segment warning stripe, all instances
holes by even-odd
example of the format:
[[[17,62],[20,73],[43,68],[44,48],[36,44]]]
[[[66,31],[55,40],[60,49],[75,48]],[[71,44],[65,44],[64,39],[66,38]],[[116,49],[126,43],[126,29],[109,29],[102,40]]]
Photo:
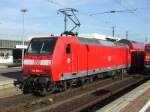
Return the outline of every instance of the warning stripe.
[[[37,64],[42,65],[51,65],[52,64],[52,60],[35,60],[37,61],[29,59],[25,59],[24,61],[24,65],[35,65],[37,63],[34,63],[38,61],[39,63]]]

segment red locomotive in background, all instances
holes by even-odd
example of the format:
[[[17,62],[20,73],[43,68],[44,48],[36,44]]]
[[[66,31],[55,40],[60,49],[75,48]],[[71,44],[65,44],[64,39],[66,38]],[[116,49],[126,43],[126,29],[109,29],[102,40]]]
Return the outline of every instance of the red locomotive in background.
[[[139,72],[142,72],[144,69],[144,44],[143,43],[139,43],[134,41],[131,41],[126,39],[122,39],[118,41],[125,44],[127,44],[129,46],[131,58],[131,66],[130,71],[133,72],[137,72],[135,73]]]
[[[88,79],[93,79],[101,75],[105,75],[105,73],[114,74],[112,73],[126,71],[135,66],[137,59],[133,59],[133,55],[133,51],[138,53],[141,52],[142,47],[139,49],[135,49],[140,47],[135,45],[132,49],[130,45],[123,41],[119,42],[113,42],[92,38],[88,38],[78,37],[75,35],[70,35],[64,34],[60,36],[41,37],[41,38],[36,37],[32,39],[26,52],[24,58],[23,69],[22,67],[24,80],[23,79],[22,88],[24,93],[29,92],[37,92],[44,95],[48,91],[52,91],[58,89],[63,89],[69,87],[73,85],[77,85],[83,83]],[[133,45],[133,43],[130,44]]]
[[[149,44],[145,44],[145,56],[144,63],[145,71],[149,72],[150,70],[150,42]]]

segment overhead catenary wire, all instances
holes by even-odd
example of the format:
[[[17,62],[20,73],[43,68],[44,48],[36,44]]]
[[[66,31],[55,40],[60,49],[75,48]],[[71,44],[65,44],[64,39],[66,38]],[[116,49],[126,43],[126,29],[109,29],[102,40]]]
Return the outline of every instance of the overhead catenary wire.
[[[53,4],[60,7],[66,7],[64,5],[60,3],[53,0],[45,0],[47,1],[51,4]],[[84,12],[80,10],[77,14],[78,16],[78,14],[81,15],[88,16],[91,17],[89,16],[90,12]],[[77,30],[80,30],[78,28],[77,26]],[[109,29],[108,27],[107,29]]]
[[[142,10],[150,8],[150,6],[145,7],[141,7],[137,8],[138,7],[134,8],[126,8],[125,6],[121,6],[125,9],[123,10],[112,10],[101,12],[90,13],[90,11],[88,12],[83,12],[81,11],[77,14],[91,17],[97,15],[109,14],[118,13],[131,13],[132,14],[145,23],[149,23],[148,24],[150,23],[146,20],[139,17],[140,16],[134,13],[135,12],[138,10]],[[56,5],[60,7],[65,7],[63,4],[55,0],[46,0],[52,4]],[[110,27],[114,26],[115,25],[111,25]],[[118,4],[121,5],[123,4]]]
[[[142,16],[138,11],[138,14],[133,13],[131,13],[144,23],[146,24],[150,24],[150,21],[146,20],[150,18],[144,19],[140,17]],[[120,3],[120,0],[115,0],[117,4],[118,4],[122,7],[127,10],[128,10],[130,9]],[[140,10],[145,9],[150,8],[150,7],[142,7],[140,8],[136,8],[136,10],[139,10],[142,9]],[[125,3],[129,5],[127,6],[132,6],[129,4],[127,2]],[[144,18],[146,18],[145,16]],[[140,15],[139,16],[139,14],[140,14]]]
[[[133,13],[137,10],[135,9],[128,10],[130,9],[126,10],[113,10],[102,12],[100,12],[89,14],[91,16],[102,14],[111,13]]]
[[[66,7],[64,5],[60,3],[53,0],[46,0],[52,4],[63,7]]]
[[[134,10],[112,10],[104,12],[100,12],[101,14],[110,13],[132,13],[137,9],[132,9]],[[48,2],[57,6],[61,7],[65,7],[65,6],[58,2],[53,0],[47,0]],[[80,11],[78,14],[83,15],[90,16],[88,17],[95,15],[96,15],[96,13],[84,12]],[[115,25],[110,25],[110,27],[111,27]],[[109,29],[111,28],[106,28]],[[106,23],[106,22],[105,21],[105,23]],[[108,24],[108,23],[107,22],[107,24]]]
[[[131,14],[134,16],[139,20],[146,25],[150,25],[150,23],[149,18],[145,17],[139,12],[137,13],[139,14],[133,13]],[[124,5],[119,1],[121,0],[115,0],[117,4],[119,4],[122,8],[127,9],[132,9],[130,8],[129,8]],[[150,6],[146,6],[148,7],[136,7],[137,12],[138,10],[142,10],[150,8]],[[127,5],[133,7],[126,1],[125,1]],[[131,36],[131,32],[130,30],[130,34]],[[134,35],[136,34],[135,32]],[[145,18],[142,18],[143,17]],[[139,35],[139,34],[138,33],[138,35]]]
[[[45,0],[47,1],[51,4],[55,5],[59,7],[64,7],[62,8],[66,7],[62,4],[56,1],[52,0]],[[78,15],[82,15],[86,16],[91,17],[89,16],[90,12],[85,12],[80,10],[77,14]],[[79,31],[79,27],[77,27],[77,31]],[[109,29],[111,28],[106,28]]]

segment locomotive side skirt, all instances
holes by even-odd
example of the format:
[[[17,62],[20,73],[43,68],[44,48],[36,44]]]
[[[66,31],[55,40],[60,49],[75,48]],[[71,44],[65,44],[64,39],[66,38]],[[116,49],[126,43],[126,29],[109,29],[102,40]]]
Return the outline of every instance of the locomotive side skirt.
[[[95,74],[107,72],[121,69],[125,69],[130,68],[131,65],[130,64],[128,65],[123,65],[112,67],[101,68],[93,69],[86,71],[82,71],[69,73],[65,73],[60,75],[60,80],[66,80],[75,78],[87,76]]]

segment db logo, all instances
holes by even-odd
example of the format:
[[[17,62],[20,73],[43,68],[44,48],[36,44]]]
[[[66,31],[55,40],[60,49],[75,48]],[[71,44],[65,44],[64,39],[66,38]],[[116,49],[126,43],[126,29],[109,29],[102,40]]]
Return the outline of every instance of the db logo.
[[[111,61],[111,56],[108,56],[107,59],[109,61]]]
[[[36,65],[40,65],[40,60],[34,60],[34,64]]]
[[[68,64],[72,61],[71,60],[70,58],[67,58],[67,62]]]

